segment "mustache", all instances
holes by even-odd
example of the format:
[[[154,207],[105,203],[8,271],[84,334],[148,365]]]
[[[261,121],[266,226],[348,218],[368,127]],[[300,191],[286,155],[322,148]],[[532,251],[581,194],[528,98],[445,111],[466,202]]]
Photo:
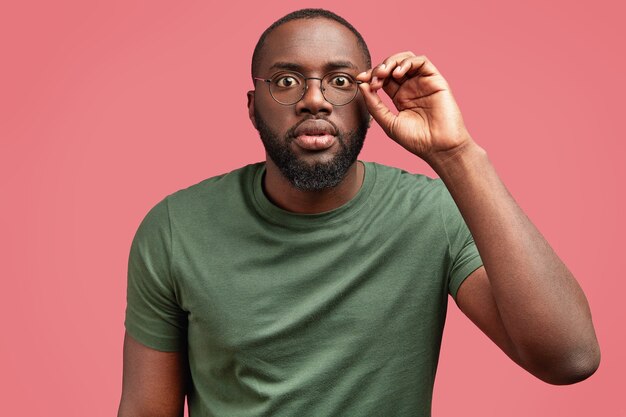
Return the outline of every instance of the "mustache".
[[[310,116],[301,120],[293,126],[286,131],[285,135],[285,139],[287,144],[291,143],[296,138],[295,133],[296,129],[303,123],[310,120],[323,120],[333,126],[334,129],[337,134],[339,140],[341,141],[342,135],[340,131],[334,123],[327,118],[323,116]]]

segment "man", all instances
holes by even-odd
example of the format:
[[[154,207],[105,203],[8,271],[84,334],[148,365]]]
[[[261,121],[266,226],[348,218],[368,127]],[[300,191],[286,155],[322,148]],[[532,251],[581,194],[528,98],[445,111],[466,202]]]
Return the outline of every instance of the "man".
[[[208,180],[167,197],[147,214],[135,237],[130,256],[123,387],[119,416],[181,416],[186,395],[191,416],[429,416],[448,293],[453,296],[460,309],[514,361],[549,384],[570,384],[589,377],[599,365],[599,351],[586,299],[575,279],[510,196],[486,156],[467,131],[445,79],[427,58],[403,51],[372,67],[367,47],[358,32],[342,18],[323,10],[299,10],[274,23],[262,36],[253,56],[252,73],[255,89],[248,93],[249,116],[265,145],[267,160]],[[434,180],[357,159],[372,115],[391,139],[430,164],[442,180]],[[379,98],[380,91],[390,96],[398,112],[394,115]]]

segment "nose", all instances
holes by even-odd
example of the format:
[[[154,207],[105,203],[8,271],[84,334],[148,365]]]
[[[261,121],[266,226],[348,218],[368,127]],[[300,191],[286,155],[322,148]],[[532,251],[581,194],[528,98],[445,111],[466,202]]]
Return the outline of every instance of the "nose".
[[[306,78],[306,90],[301,100],[296,103],[296,110],[297,114],[307,113],[314,114],[321,113],[319,112],[330,114],[333,108],[332,104],[327,101],[322,94],[321,85],[321,79],[317,78]]]

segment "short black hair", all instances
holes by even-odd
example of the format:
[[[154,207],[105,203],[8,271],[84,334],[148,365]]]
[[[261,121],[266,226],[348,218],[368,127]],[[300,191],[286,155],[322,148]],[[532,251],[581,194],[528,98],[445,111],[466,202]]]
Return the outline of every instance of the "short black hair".
[[[369,50],[365,41],[361,35],[350,23],[340,16],[328,10],[316,8],[307,8],[294,11],[284,16],[276,21],[265,30],[260,37],[255,47],[252,58],[251,71],[252,77],[258,76],[257,72],[262,56],[262,50],[268,35],[276,28],[290,21],[301,19],[307,19],[324,18],[335,21],[339,23],[351,31],[357,37],[357,43],[361,50],[368,66],[371,67],[371,58]]]

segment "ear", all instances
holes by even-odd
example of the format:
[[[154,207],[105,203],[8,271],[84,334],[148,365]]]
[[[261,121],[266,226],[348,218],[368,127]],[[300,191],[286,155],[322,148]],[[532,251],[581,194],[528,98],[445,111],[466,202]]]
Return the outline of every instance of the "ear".
[[[257,127],[256,121],[255,117],[254,104],[255,91],[251,90],[247,92],[247,104],[249,117],[256,130]]]

